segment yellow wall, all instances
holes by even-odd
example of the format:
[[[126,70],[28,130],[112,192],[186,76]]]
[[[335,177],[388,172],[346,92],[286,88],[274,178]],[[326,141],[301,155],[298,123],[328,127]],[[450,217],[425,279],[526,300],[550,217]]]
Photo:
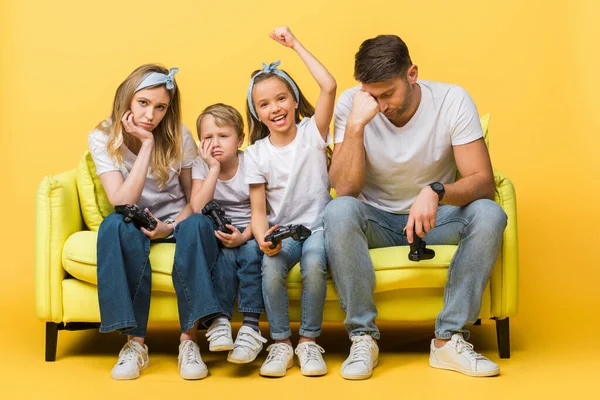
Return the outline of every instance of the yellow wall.
[[[335,75],[340,91],[353,85],[353,56],[362,40],[380,33],[396,33],[406,40],[422,78],[462,84],[472,95],[481,111],[493,114],[490,127],[492,163],[513,178],[518,198],[521,274],[521,311],[515,321],[521,328],[521,340],[534,341],[534,335],[552,328],[549,318],[561,318],[562,333],[571,321],[582,330],[597,322],[594,311],[598,309],[599,256],[591,250],[599,248],[599,216],[596,206],[599,197],[600,85],[597,43],[600,33],[596,19],[600,7],[591,1],[421,1],[386,1],[249,2],[185,1],[171,2],[159,1],[102,1],[95,4],[73,0],[57,2],[12,1],[0,3],[0,145],[3,183],[1,244],[2,248],[1,308],[20,306],[27,317],[33,318],[33,217],[35,188],[43,176],[74,168],[87,145],[87,133],[108,114],[116,86],[140,63],[157,62],[181,68],[177,78],[182,91],[185,123],[191,128],[200,109],[218,100],[242,108],[249,74],[264,61],[283,59],[283,67],[291,71],[309,98],[315,99],[317,88],[295,54],[266,36],[273,27],[287,23],[296,35]],[[380,13],[369,11],[366,4],[376,6]]]

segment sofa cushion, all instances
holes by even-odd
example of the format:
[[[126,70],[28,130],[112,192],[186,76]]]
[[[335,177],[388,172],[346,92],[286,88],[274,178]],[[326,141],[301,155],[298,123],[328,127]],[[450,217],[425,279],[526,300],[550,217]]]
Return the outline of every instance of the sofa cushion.
[[[439,288],[445,285],[448,266],[457,248],[454,244],[443,246],[429,246],[437,252],[435,258],[417,263],[408,260],[409,246],[402,246],[374,249],[370,250],[376,273],[375,293],[404,288],[417,288],[428,287]],[[76,279],[97,285],[96,256],[96,248],[97,232],[91,231],[81,231],[75,233],[68,238],[64,246],[62,256],[62,263],[65,270]],[[152,272],[152,291],[174,292],[171,275],[173,264],[175,245],[167,243],[151,244],[150,260]],[[287,285],[290,299],[300,299],[302,285],[302,281],[299,264],[296,264],[289,273]],[[328,278],[328,300],[337,298],[331,279]]]
[[[95,163],[89,151],[86,151],[81,159],[77,169],[76,176],[77,185],[80,201],[82,215],[85,223],[88,228],[93,231],[98,231],[100,225],[104,218],[114,211],[114,207],[110,204],[102,186],[100,179],[96,173]]]

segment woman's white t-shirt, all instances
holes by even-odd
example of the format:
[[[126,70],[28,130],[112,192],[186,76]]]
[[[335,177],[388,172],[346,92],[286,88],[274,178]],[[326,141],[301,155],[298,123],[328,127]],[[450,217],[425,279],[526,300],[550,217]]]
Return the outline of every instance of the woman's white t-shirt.
[[[181,165],[172,165],[169,171],[168,178],[164,186],[159,188],[157,178],[151,174],[149,167],[144,186],[138,205],[142,209],[148,208],[155,217],[162,221],[175,218],[187,204],[184,190],[179,179],[180,169],[192,167],[192,163],[197,153],[197,147],[188,129],[182,125],[182,150],[183,156]],[[123,161],[122,166],[110,157],[107,149],[108,135],[96,129],[88,135],[88,142],[91,154],[95,163],[97,175],[112,171],[121,171],[123,179],[127,178],[137,158],[124,144],[120,148]]]

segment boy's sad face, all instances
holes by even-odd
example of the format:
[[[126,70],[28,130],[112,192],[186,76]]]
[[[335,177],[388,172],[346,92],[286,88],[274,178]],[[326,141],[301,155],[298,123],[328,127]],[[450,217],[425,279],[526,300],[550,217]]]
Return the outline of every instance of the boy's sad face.
[[[237,157],[237,149],[242,145],[244,137],[243,135],[238,137],[237,133],[234,127],[223,124],[218,124],[214,116],[209,114],[202,119],[200,127],[201,137],[201,142],[209,141],[209,144],[212,144],[212,148],[211,155],[222,164],[230,162]]]

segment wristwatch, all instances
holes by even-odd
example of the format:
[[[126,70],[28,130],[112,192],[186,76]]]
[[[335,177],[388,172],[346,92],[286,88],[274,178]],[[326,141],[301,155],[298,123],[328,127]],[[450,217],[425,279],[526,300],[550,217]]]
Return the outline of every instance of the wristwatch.
[[[445,189],[443,184],[439,182],[434,182],[430,184],[429,185],[434,192],[438,194],[439,200],[439,202],[441,202],[445,193]]]
[[[165,221],[165,224],[171,224],[173,227],[173,234],[178,223],[176,220],[172,219]]]

